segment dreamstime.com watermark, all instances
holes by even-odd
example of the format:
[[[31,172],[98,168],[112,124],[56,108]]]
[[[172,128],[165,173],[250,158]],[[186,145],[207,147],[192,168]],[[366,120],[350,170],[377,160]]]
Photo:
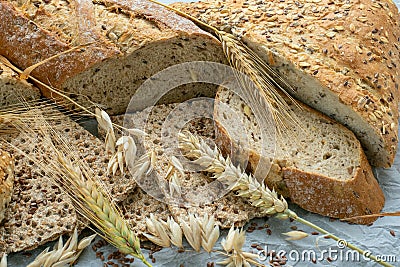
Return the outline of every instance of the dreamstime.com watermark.
[[[273,250],[266,245],[263,249],[258,251],[258,255],[260,262],[272,262],[277,259],[285,259],[292,263],[307,262],[320,262],[324,261],[333,262],[367,262],[372,260],[368,256],[372,254],[372,252],[367,250],[362,254],[358,253],[357,251],[346,249],[347,245],[346,241],[342,240],[338,240],[335,247],[330,247],[326,249],[307,249],[301,250],[297,249],[285,250]],[[381,255],[377,254],[379,255],[375,255],[378,261],[384,261],[388,263],[393,263],[400,262],[400,258],[399,256],[387,254],[388,255]]]

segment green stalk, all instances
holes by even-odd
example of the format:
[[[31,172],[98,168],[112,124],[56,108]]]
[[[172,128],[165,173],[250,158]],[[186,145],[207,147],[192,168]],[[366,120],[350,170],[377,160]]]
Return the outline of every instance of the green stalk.
[[[386,262],[379,259],[375,256],[346,241],[332,234],[320,227],[300,217],[294,212],[289,209],[282,213],[286,215],[289,217],[302,224],[310,227],[314,229],[319,232],[328,236],[336,241],[342,241],[342,244],[349,248],[350,249],[356,251],[363,256],[365,256],[383,266],[390,267],[394,267],[394,266]]]

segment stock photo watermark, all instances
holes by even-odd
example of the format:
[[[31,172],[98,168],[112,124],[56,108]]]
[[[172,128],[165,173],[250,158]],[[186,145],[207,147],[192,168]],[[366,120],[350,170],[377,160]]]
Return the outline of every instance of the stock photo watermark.
[[[313,262],[313,263],[325,261],[332,262],[347,262],[351,263],[368,262],[372,260],[368,257],[373,253],[367,249],[362,255],[356,251],[347,249],[347,242],[344,240],[340,240],[336,242],[336,246],[323,249],[316,248],[314,249],[306,249],[300,250],[301,249],[282,250],[274,250],[267,245],[265,245],[263,249],[258,251],[258,257],[261,262],[272,262],[277,259],[285,259],[292,263],[309,262]],[[396,263],[400,261],[400,257],[396,255],[392,254],[378,255],[375,255],[379,261],[384,261],[390,263]]]

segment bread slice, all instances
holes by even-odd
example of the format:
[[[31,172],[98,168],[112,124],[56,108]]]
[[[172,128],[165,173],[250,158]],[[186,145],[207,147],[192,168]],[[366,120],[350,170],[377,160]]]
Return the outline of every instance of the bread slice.
[[[400,36],[400,17],[395,3],[390,0],[385,0],[378,2],[367,0],[345,3],[326,0],[306,2],[287,1],[283,2],[279,0],[263,1],[226,0],[222,1],[207,0],[203,2],[187,4],[175,4],[176,7],[220,29],[229,30],[242,38],[244,42],[284,77],[296,89],[292,93],[297,99],[335,119],[353,131],[361,142],[372,166],[389,167],[393,162],[397,148],[398,136],[398,89],[400,82],[399,70],[400,66],[400,47],[398,43]]]
[[[296,137],[284,135],[273,143],[267,142],[267,149],[271,156],[263,160],[272,164],[266,180],[269,187],[274,189],[301,207],[309,211],[335,218],[344,218],[380,212],[384,204],[384,195],[375,178],[359,142],[353,133],[345,127],[322,114],[304,105],[298,106],[290,104],[291,108],[297,115],[304,129],[295,129]],[[254,172],[257,167],[260,156],[260,150],[262,143],[260,126],[250,108],[236,95],[226,89],[221,88],[217,94],[217,102],[215,106],[215,117],[217,128],[217,142],[225,153],[238,149],[237,144],[242,144],[240,148],[249,153],[248,160],[249,170]],[[365,225],[372,222],[376,219],[363,219],[356,222]],[[246,132],[242,133],[240,126],[243,126]]]
[[[52,184],[50,178],[31,160],[17,151],[11,151],[15,159],[15,176],[14,191],[8,208],[5,213],[5,218],[0,227],[0,243],[6,244],[0,247],[0,254],[32,249],[49,241],[56,239],[61,235],[72,232],[81,220],[77,215],[69,197],[61,192],[57,185]],[[73,153],[79,154],[82,159],[86,161],[97,177],[105,183],[107,188],[117,201],[123,201],[134,188],[136,184],[131,178],[129,173],[112,176],[106,176],[106,169],[110,156],[105,151],[104,143],[92,135],[68,117],[54,110],[54,115],[58,114],[59,119],[49,122],[54,130],[63,137]],[[34,140],[32,136],[22,133],[7,140],[28,155],[41,158],[44,153],[52,155],[56,158],[55,154],[44,147],[40,140]],[[6,135],[1,137],[7,139]]]
[[[172,215],[176,221],[187,220],[189,213],[202,216],[206,213],[215,217],[217,223],[224,228],[228,228],[233,225],[240,227],[253,218],[263,216],[259,210],[253,207],[244,199],[236,196],[233,192],[222,194],[211,184],[213,180],[203,172],[186,172],[183,176],[179,174],[182,191],[182,197],[186,202],[175,203],[158,201],[145,193],[146,189],[140,184],[143,190],[135,189],[135,193],[131,194],[127,201],[122,202],[122,209],[127,217],[131,220],[138,233],[143,233],[145,217],[152,213],[157,217],[164,219]],[[167,153],[170,147],[177,139],[173,131],[187,130],[210,140],[214,138],[214,123],[209,119],[213,111],[213,107],[201,102],[190,102],[179,104],[158,105],[152,108],[148,108],[141,112],[112,117],[113,121],[120,124],[124,122],[125,127],[131,128],[146,129],[148,135],[145,139],[145,148],[156,150],[157,158],[157,165],[156,169],[161,177],[165,177],[168,167],[168,160]],[[144,200],[134,195],[138,193],[143,195]],[[205,190],[215,190],[209,194],[204,194]],[[168,211],[164,210],[167,206]]]
[[[11,105],[20,103],[22,98],[26,101],[31,101],[36,100],[40,98],[40,93],[39,89],[35,87],[31,84],[25,81],[19,81],[18,74],[0,62],[0,106],[3,107]]]
[[[0,149],[0,224],[4,218],[5,211],[8,205],[11,200],[12,192],[13,194],[14,178],[14,162],[9,153],[8,153]]]
[[[14,1],[14,0],[0,2],[0,53],[6,57],[14,64],[23,69],[79,45],[87,45],[52,60],[36,68],[31,74],[41,81],[69,93],[84,103],[88,100],[101,104],[111,114],[123,114],[132,96],[140,85],[154,74],[172,65],[192,61],[220,61],[224,60],[221,48],[215,38],[201,30],[187,19],[182,18],[160,6],[145,0],[123,1],[111,0],[87,1],[79,8],[74,4],[81,3],[64,0]],[[204,84],[201,88],[188,84],[177,89],[178,93],[170,93],[164,96],[163,102],[179,101],[200,95],[215,96],[216,86]],[[55,96],[42,87],[44,96]]]

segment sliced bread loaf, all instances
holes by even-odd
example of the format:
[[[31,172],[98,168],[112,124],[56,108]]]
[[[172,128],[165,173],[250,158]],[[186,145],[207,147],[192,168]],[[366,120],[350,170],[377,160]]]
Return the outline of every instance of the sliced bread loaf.
[[[14,64],[23,69],[79,45],[85,46],[53,59],[38,67],[32,72],[33,76],[43,82],[69,93],[83,101],[90,100],[104,106],[110,114],[124,114],[131,97],[142,83],[154,74],[174,64],[191,61],[224,61],[222,50],[216,39],[201,30],[191,22],[147,0],[122,1],[112,0],[90,1],[43,0],[37,1],[0,1],[0,54],[5,56]],[[215,95],[216,86],[204,84],[201,88],[189,85],[178,88],[179,93],[170,93],[163,98],[164,102],[178,101],[200,95]],[[42,87],[44,96],[55,96]]]
[[[14,180],[14,162],[9,153],[8,153],[0,149],[0,224],[4,218],[5,211],[8,205],[11,200],[12,192],[13,194]]]
[[[295,88],[293,95],[301,101],[333,118],[352,130],[360,140],[371,164],[375,166],[388,167],[393,163],[397,148],[398,114],[398,89],[400,82],[399,70],[400,66],[400,39],[399,13],[394,2],[390,0],[376,1],[369,0],[338,2],[327,0],[315,1],[275,0],[271,1],[245,0],[230,0],[218,1],[208,0],[197,3],[176,4],[175,7],[196,17],[220,29],[230,31],[242,37],[243,41],[276,70]]]
[[[375,178],[358,140],[352,132],[338,123],[316,111],[304,105],[298,106],[291,104],[291,108],[295,112],[302,124],[303,130],[295,129],[298,135],[296,140],[284,135],[282,139],[277,139],[275,143],[266,143],[271,154],[266,160],[272,164],[266,182],[270,188],[274,189],[306,210],[335,218],[343,218],[380,212],[384,204],[384,195]],[[244,150],[249,152],[249,170],[254,171],[257,167],[260,158],[261,136],[261,129],[250,108],[236,95],[222,87],[217,94],[217,103],[215,107],[215,117],[217,128],[217,142],[225,153],[230,153],[231,149],[239,149],[236,144],[242,144]],[[356,222],[363,224],[372,223],[376,219],[363,219]],[[244,126],[248,143],[243,138],[240,125]],[[229,106],[221,105],[223,103]]]
[[[26,101],[30,101],[35,100],[40,98],[40,94],[39,89],[35,87],[28,82],[19,80],[18,74],[0,62],[0,106],[3,107],[11,105],[20,103],[22,98]]]
[[[53,184],[47,174],[35,164],[35,162],[23,154],[9,149],[15,159],[15,177],[14,190],[9,207],[5,213],[5,218],[0,227],[0,242],[6,245],[0,247],[0,254],[20,251],[35,248],[64,234],[72,232],[80,220],[68,196],[64,195],[57,186]],[[123,201],[136,185],[129,173],[112,176],[106,176],[107,163],[110,157],[105,150],[104,143],[92,135],[68,117],[54,110],[54,115],[58,113],[58,119],[49,122],[55,131],[60,134],[70,148],[72,152],[77,154],[86,161],[98,178],[102,180],[116,201]],[[37,138],[30,133],[22,133],[13,137],[1,136],[30,156],[39,160],[45,157],[53,157],[55,160],[58,156]]]

